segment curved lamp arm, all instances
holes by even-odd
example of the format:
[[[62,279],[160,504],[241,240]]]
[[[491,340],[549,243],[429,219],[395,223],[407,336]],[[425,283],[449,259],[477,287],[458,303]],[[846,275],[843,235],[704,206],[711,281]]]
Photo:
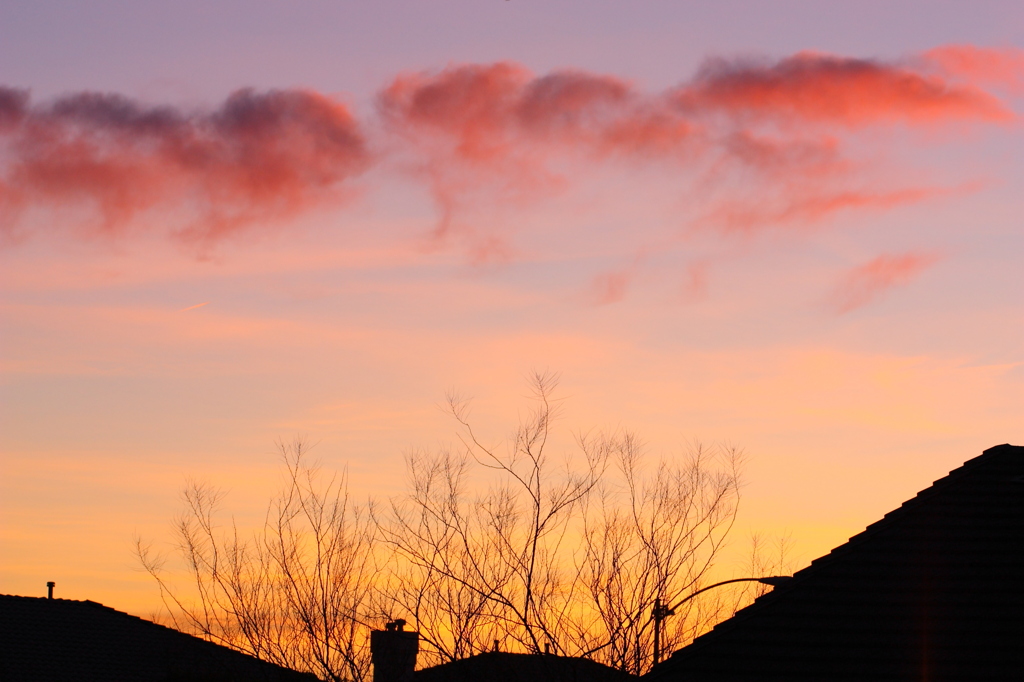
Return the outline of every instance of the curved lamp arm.
[[[674,615],[675,609],[704,592],[723,585],[739,582],[757,582],[775,587],[784,583],[792,578],[792,576],[766,576],[768,577],[744,578],[740,578],[723,581],[700,589],[692,593],[670,608],[666,609],[665,616]]]
[[[653,664],[659,663],[661,654],[660,647],[661,622],[667,617],[675,614],[675,610],[685,603],[706,591],[728,584],[739,582],[757,582],[775,587],[791,579],[792,576],[768,576],[764,577],[739,578],[723,581],[700,589],[692,593],[671,607],[663,606],[660,599],[656,599],[652,611],[652,620],[654,621]]]

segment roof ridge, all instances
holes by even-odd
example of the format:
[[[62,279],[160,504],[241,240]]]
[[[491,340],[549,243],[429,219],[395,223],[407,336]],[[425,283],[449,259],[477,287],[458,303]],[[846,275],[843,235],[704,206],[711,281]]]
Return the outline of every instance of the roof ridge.
[[[813,576],[884,532],[932,498],[979,467],[988,465],[1000,454],[1017,450],[1024,452],[1024,447],[1004,443],[986,449],[979,455],[970,459],[950,471],[882,517],[825,554],[813,560],[808,566],[795,572],[790,580],[776,587],[770,592],[755,599],[753,603],[735,612],[733,616],[717,624],[709,631],[697,637],[688,645],[674,653],[663,662],[667,664],[677,652],[707,644],[740,625],[762,609],[770,605],[805,582],[809,576]]]
[[[55,598],[0,594],[0,598],[10,598],[28,600],[36,600],[44,602],[62,602],[68,604],[78,604],[101,609],[121,617],[136,620],[153,627],[168,631],[173,634],[193,639],[204,644],[220,647],[241,655],[258,660],[262,660],[250,653],[210,640],[198,635],[194,634],[138,616],[92,600],[79,600],[63,598]]]
[[[67,658],[87,650],[101,652],[88,658],[88,664],[113,676],[95,679],[123,679],[111,671],[124,669],[157,671],[159,678],[180,663],[198,671],[218,669],[229,671],[234,679],[275,679],[288,680],[316,679],[312,674],[293,670],[287,666],[182,630],[90,600],[84,600],[0,594],[0,628],[4,634],[4,641],[0,642],[0,657],[8,664],[7,655],[15,655],[17,665],[41,670],[51,663],[42,663],[41,642],[46,641],[49,648],[52,644],[44,634],[52,631],[61,633],[60,653],[54,658],[59,666],[78,665],[81,661]],[[17,623],[26,618],[31,635],[28,639]],[[126,651],[122,636],[134,643],[131,651]],[[38,675],[27,679],[51,679]]]
[[[9,598],[31,600],[36,600],[46,602],[61,602],[65,603],[87,605],[91,607],[103,609],[125,617],[136,619],[150,624],[184,634],[188,634],[174,628],[169,627],[143,617],[135,615],[89,599],[82,600],[61,598],[35,597],[31,596],[0,594],[0,598]]]

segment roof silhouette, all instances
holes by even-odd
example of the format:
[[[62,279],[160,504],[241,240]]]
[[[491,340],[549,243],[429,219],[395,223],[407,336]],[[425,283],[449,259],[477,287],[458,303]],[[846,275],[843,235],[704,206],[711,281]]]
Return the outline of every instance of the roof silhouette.
[[[475,656],[416,671],[413,677],[414,682],[622,682],[638,679],[635,676],[587,659],[543,654],[530,654],[499,652],[486,652]]]
[[[51,682],[127,682],[131,681],[172,682],[187,680],[194,682],[316,682],[316,677],[271,664],[230,649],[113,609],[95,602],[0,595],[0,679],[4,682],[40,681]]]
[[[652,682],[815,681],[960,680],[1024,680],[1024,447],[1002,445],[988,449],[808,567],[667,659],[644,677]]]

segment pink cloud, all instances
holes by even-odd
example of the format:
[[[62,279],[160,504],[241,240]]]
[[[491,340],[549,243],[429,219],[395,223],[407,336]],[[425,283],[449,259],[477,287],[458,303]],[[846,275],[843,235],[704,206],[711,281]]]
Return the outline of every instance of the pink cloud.
[[[783,192],[782,196],[756,202],[730,199],[717,205],[695,224],[699,227],[711,227],[731,233],[749,234],[767,227],[782,225],[808,225],[817,223],[840,211],[863,209],[887,210],[949,193],[949,189],[924,187],[890,190],[833,190],[813,185],[796,191]]]
[[[1024,50],[1016,48],[991,49],[964,44],[937,47],[924,53],[924,59],[938,65],[943,72],[950,75],[964,78],[975,83],[1008,87],[1017,93],[1024,92]]]
[[[389,133],[404,141],[403,150],[413,155],[418,175],[428,181],[440,214],[435,236],[445,238],[458,231],[477,253],[472,228],[457,220],[470,208],[485,204],[490,215],[504,207],[559,193],[569,183],[565,176],[551,167],[555,158],[598,163],[614,156],[643,158],[673,153],[691,136],[691,126],[677,113],[642,96],[629,83],[610,76],[567,70],[538,77],[519,64],[503,62],[485,65],[473,64],[452,66],[441,71],[404,74],[398,77],[378,95],[378,110]]]
[[[887,254],[881,255],[862,265],[855,267],[846,274],[833,290],[827,301],[829,307],[841,314],[846,313],[870,303],[894,287],[906,285],[926,269],[939,260],[937,254],[909,252],[901,254]]]
[[[364,170],[371,160],[357,123],[345,106],[315,92],[294,90],[259,93],[247,90],[237,91],[215,110],[190,114],[172,107],[150,107],[117,95],[80,93],[32,107],[25,91],[0,89],[0,143],[5,153],[0,169],[0,198],[4,231],[11,233],[21,212],[32,207],[87,208],[97,212],[103,232],[118,232],[145,210],[163,208],[192,215],[181,235],[196,241],[212,241],[256,223],[287,219],[315,204],[336,199],[344,183]]]
[[[750,232],[775,225],[816,223],[841,210],[884,208],[928,199],[944,190],[926,187],[879,186],[865,191],[862,172],[848,157],[851,136],[866,128],[899,125],[930,128],[954,123],[1003,124],[1015,119],[1002,100],[976,86],[912,65],[805,52],[777,61],[710,60],[691,81],[662,92],[645,92],[616,77],[570,70],[537,76],[521,65],[509,63],[455,65],[439,71],[402,74],[380,93],[377,106],[389,130],[404,140],[433,191],[441,216],[437,236],[474,233],[459,218],[481,204],[490,210],[559,191],[593,164],[659,165],[665,172],[703,182],[704,222],[729,232]]]
[[[501,164],[521,157],[523,144],[553,146],[592,154],[657,148],[683,141],[689,131],[684,119],[668,110],[652,111],[629,83],[610,76],[576,71],[562,71],[538,77],[519,64],[501,62],[487,65],[457,65],[435,73],[427,72],[401,75],[379,94],[378,107],[391,130],[426,146],[439,143],[456,159],[475,165]]]
[[[694,82],[677,90],[675,99],[679,106],[697,115],[708,112],[722,111],[750,118],[768,117],[804,123],[809,122],[828,123],[857,127],[874,124],[900,122],[917,125],[959,120],[1010,121],[1014,116],[997,98],[977,88],[952,84],[940,76],[923,74],[902,66],[871,60],[849,58],[812,52],[802,52],[777,62],[764,64],[714,59],[706,63]]]
[[[259,224],[280,224],[309,209],[345,199],[354,180],[380,158],[369,151],[373,141],[399,160],[384,171],[409,170],[429,187],[439,213],[432,243],[455,239],[474,262],[509,259],[516,251],[502,211],[563,191],[599,165],[625,172],[651,169],[693,196],[687,208],[702,226],[726,233],[752,234],[769,227],[816,224],[841,211],[888,208],[923,201],[945,191],[920,181],[911,186],[873,177],[873,171],[889,162],[883,149],[870,164],[854,159],[866,129],[1005,123],[1015,118],[1005,104],[980,86],[1020,78],[1021,52],[948,45],[926,53],[918,61],[888,62],[803,52],[776,61],[711,60],[690,80],[667,90],[647,91],[618,77],[570,69],[539,75],[516,63],[470,64],[399,75],[378,92],[376,114],[383,126],[361,125],[342,103],[310,90],[238,91],[216,109],[192,112],[165,106],[149,106],[120,96],[82,93],[35,105],[24,91],[0,87],[0,229],[9,237],[33,210],[67,210],[92,218],[102,233],[122,232],[147,212],[163,211],[155,224],[172,224],[178,236],[204,245]],[[363,130],[381,130],[383,137],[369,140]]]
[[[952,121],[1008,121],[1014,116],[996,97],[974,87],[952,84],[940,76],[921,73],[893,64],[812,53],[801,53],[782,60],[761,64],[722,60],[708,61],[693,81],[665,92],[643,93],[619,78],[580,71],[561,71],[538,77],[521,65],[508,62],[459,65],[436,71],[400,75],[378,95],[379,109],[392,130],[437,152],[445,151],[460,161],[482,167],[504,163],[527,154],[524,144],[574,150],[589,155],[618,154],[630,156],[677,153],[712,123],[702,119],[724,112],[739,115],[753,123],[781,118],[855,126],[900,122],[919,124]]]

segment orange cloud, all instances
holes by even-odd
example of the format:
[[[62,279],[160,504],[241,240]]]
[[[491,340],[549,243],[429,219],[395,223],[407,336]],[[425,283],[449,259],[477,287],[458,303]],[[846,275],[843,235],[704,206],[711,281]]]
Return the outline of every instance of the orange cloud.
[[[1024,92],[1024,50],[1015,48],[993,49],[961,44],[944,46],[927,51],[923,55],[925,59],[938,65],[945,73],[955,76],[963,77],[973,82],[1007,87],[1016,92]]]
[[[441,138],[446,148],[460,160],[481,165],[510,160],[523,152],[520,144],[543,144],[590,153],[631,152],[665,149],[683,142],[690,131],[688,123],[667,108],[658,109],[639,95],[630,84],[614,77],[577,71],[563,71],[537,77],[520,65],[504,62],[487,65],[458,65],[436,73],[403,74],[379,94],[378,106],[391,130],[426,145]]]
[[[370,158],[360,129],[345,106],[315,92],[292,90],[258,93],[244,89],[233,94],[216,110],[191,114],[171,107],[150,107],[117,95],[83,93],[67,96],[47,104],[32,106],[25,91],[0,88],[0,143],[4,152],[0,170],[0,214],[3,231],[10,233],[23,209],[44,207],[87,208],[97,211],[103,231],[118,231],[140,213],[160,206],[186,215],[182,236],[199,241],[211,241],[252,224],[289,217],[319,202],[336,198],[343,183],[366,169]]]
[[[504,162],[524,152],[522,145],[538,144],[573,149],[586,153],[641,155],[676,152],[712,124],[702,119],[725,112],[744,116],[748,121],[785,118],[852,126],[900,121],[915,124],[958,120],[1007,121],[1014,116],[997,98],[981,90],[892,64],[812,53],[801,53],[774,63],[757,64],[723,60],[708,61],[691,83],[661,93],[642,93],[616,77],[577,71],[562,71],[538,77],[519,64],[504,62],[487,65],[458,65],[434,73],[424,72],[399,76],[379,94],[378,106],[391,129],[438,152],[438,145],[462,161],[479,165]]]
[[[440,71],[400,75],[378,95],[378,109],[389,132],[404,140],[417,162],[417,172],[429,182],[440,213],[437,237],[450,236],[458,213],[470,205],[486,204],[492,212],[500,205],[521,202],[560,191],[568,182],[563,174],[552,169],[553,159],[590,162],[614,158],[648,159],[679,154],[692,140],[695,127],[660,99],[639,93],[630,84],[614,77],[568,70],[537,77],[521,65],[504,62],[486,65],[457,65]],[[474,231],[464,225],[459,227],[464,236]]]
[[[774,62],[710,60],[690,82],[662,92],[644,92],[616,77],[579,71],[561,71],[539,77],[517,63],[455,65],[440,71],[401,75],[380,93],[377,106],[389,130],[407,142],[434,194],[441,215],[437,236],[451,235],[461,213],[475,205],[497,206],[560,190],[574,176],[596,162],[662,163],[667,172],[702,182],[705,222],[729,231],[750,231],[774,224],[817,222],[840,210],[867,207],[883,208],[925,199],[942,190],[892,186],[865,192],[856,167],[846,156],[851,134],[869,126],[933,126],[960,122],[1006,123],[1015,115],[995,96],[977,87],[914,65],[804,52]],[[464,236],[477,232],[464,224],[459,229]]]
[[[722,203],[697,222],[698,227],[709,227],[734,233],[750,233],[770,226],[800,224],[804,225],[817,223],[840,211],[856,209],[888,209],[948,193],[948,189],[922,187],[885,191],[843,190],[836,191],[820,190],[804,192],[786,192],[781,198],[761,203],[730,200]]]
[[[678,105],[694,115],[722,111],[751,118],[769,117],[800,122],[824,122],[856,127],[878,123],[901,122],[917,124],[959,120],[1010,121],[1014,116],[996,97],[974,87],[953,85],[939,76],[917,73],[905,67],[869,60],[848,58],[810,52],[802,52],[774,63],[758,64],[718,59],[707,62],[692,84],[679,89],[675,96]]]
[[[938,260],[938,256],[934,254],[908,252],[894,255],[881,255],[870,261],[849,271],[834,289],[827,302],[830,307],[840,314],[849,312],[874,300],[893,287],[905,285]]]
[[[617,77],[568,69],[540,76],[513,62],[455,65],[439,71],[401,74],[377,93],[377,108],[383,144],[402,167],[428,184],[439,213],[433,241],[458,238],[474,261],[503,259],[515,252],[501,215],[504,208],[558,193],[597,165],[618,165],[620,170],[652,169],[689,190],[689,214],[705,216],[701,223],[728,232],[751,232],[773,225],[820,222],[839,210],[891,206],[923,200],[940,191],[871,181],[872,165],[854,162],[852,150],[865,128],[1007,122],[1015,117],[1002,101],[978,84],[1020,82],[1022,52],[950,45],[930,51],[917,61],[887,62],[804,52],[776,61],[712,60],[690,80],[669,90],[647,91]],[[148,106],[120,96],[84,93],[33,106],[26,91],[0,87],[0,234],[9,237],[41,211],[67,210],[98,219],[99,231],[120,232],[147,211],[163,210],[159,224],[176,226],[177,235],[204,244],[254,225],[287,219],[309,208],[344,197],[351,181],[376,161],[362,128],[343,104],[307,90],[239,91],[214,110],[191,112],[168,106]]]

